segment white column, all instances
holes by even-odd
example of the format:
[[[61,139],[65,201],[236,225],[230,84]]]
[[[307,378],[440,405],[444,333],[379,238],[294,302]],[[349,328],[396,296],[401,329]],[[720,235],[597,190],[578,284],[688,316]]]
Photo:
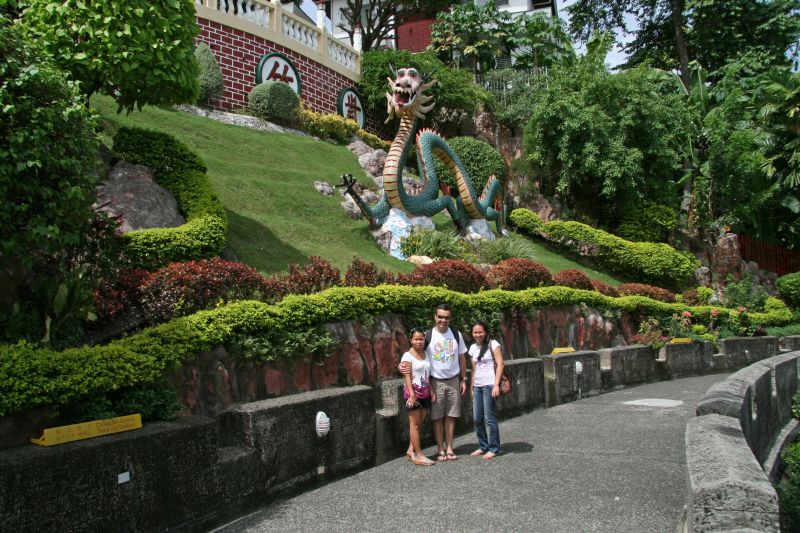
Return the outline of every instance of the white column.
[[[353,46],[356,51],[360,53],[362,52],[362,28],[360,23],[356,23],[354,28],[353,41]]]
[[[316,3],[317,7],[316,18],[316,24],[318,28],[324,32],[326,16],[325,11],[325,0],[317,0]]]

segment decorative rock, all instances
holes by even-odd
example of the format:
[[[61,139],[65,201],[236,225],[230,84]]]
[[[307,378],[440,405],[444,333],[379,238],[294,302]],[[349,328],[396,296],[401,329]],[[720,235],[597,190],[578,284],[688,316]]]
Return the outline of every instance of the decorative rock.
[[[387,154],[384,150],[377,150],[359,156],[359,165],[369,174],[375,177],[382,176]]]
[[[380,195],[368,189],[366,189],[362,192],[361,196],[367,204],[371,206],[378,202],[382,198],[382,194]]]
[[[702,266],[695,270],[693,275],[695,282],[697,286],[710,287],[712,279],[711,275],[711,271],[707,266]]]
[[[721,236],[716,242],[714,255],[715,261],[712,268],[716,281],[724,281],[728,274],[739,274],[742,260],[740,248],[737,235],[729,233]]]
[[[93,207],[96,211],[108,213],[111,217],[120,217],[122,222],[118,230],[123,234],[134,230],[155,228],[176,227],[184,224],[185,220],[178,210],[177,202],[171,193],[155,182],[152,170],[145,166],[120,161],[113,168],[106,179],[97,186],[97,199]]]
[[[492,241],[496,238],[490,227],[489,222],[485,219],[471,219],[467,225],[467,238],[471,240],[487,240]]]
[[[315,189],[322,194],[328,197],[333,197],[333,187],[329,184],[325,182],[315,181],[314,184]]]
[[[348,149],[358,157],[373,151],[373,149],[363,141],[358,138],[348,145]]]
[[[434,260],[428,256],[412,255],[406,259],[406,261],[416,265],[423,265],[430,264],[434,262]]]
[[[423,216],[410,218],[406,213],[401,210],[396,208],[392,208],[389,215],[383,225],[376,231],[372,233],[380,246],[390,255],[403,261],[405,257],[400,248],[400,243],[403,238],[411,234],[413,228],[420,228],[430,230],[436,229],[431,219]]]
[[[360,209],[356,203],[348,195],[345,200],[346,201],[341,202],[341,205],[349,217],[355,220],[357,220],[363,217],[363,215]]]

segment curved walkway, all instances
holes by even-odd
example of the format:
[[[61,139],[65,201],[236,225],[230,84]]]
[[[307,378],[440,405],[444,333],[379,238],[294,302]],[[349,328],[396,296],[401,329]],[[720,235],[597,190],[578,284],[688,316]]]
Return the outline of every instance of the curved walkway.
[[[685,423],[694,416],[695,405],[711,385],[727,377],[720,374],[648,384],[585,399],[500,422],[504,454],[491,461],[469,457],[477,442],[473,433],[456,438],[458,461],[441,463],[433,467],[416,467],[401,458],[271,505],[219,528],[214,531],[235,532],[296,531],[524,531],[548,533],[622,533],[674,533],[687,498],[687,476],[684,439]],[[427,449],[431,457],[436,447]]]

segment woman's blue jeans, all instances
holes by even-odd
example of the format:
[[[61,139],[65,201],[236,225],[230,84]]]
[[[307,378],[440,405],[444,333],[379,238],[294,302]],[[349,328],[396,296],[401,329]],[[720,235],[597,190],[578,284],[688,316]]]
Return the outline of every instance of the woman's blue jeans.
[[[473,414],[475,430],[479,443],[480,449],[486,452],[491,452],[496,454],[500,452],[500,444],[499,431],[496,413],[496,403],[491,394],[493,386],[473,387]],[[487,435],[486,426],[488,426],[488,440]]]

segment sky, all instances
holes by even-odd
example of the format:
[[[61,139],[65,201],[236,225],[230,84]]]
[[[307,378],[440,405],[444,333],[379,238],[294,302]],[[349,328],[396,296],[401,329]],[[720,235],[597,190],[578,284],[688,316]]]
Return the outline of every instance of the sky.
[[[623,63],[625,59],[625,55],[621,50],[618,44],[607,57],[606,62],[609,67],[613,67]],[[558,15],[568,23],[569,19],[566,8],[577,0],[557,0]],[[302,7],[304,11],[312,20],[316,21],[316,6],[313,0],[303,0]],[[585,47],[578,47],[578,53],[581,54],[585,52]],[[328,30],[331,30],[330,20],[328,20]],[[630,36],[626,37],[629,41]]]

